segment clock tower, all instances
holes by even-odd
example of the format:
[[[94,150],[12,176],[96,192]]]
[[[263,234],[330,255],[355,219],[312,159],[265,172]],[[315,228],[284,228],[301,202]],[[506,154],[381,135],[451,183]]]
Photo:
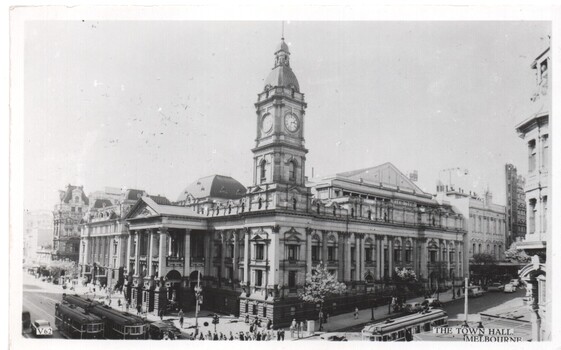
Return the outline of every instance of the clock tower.
[[[271,186],[295,189],[302,193],[307,192],[305,185],[305,156],[308,151],[305,147],[304,135],[305,113],[306,104],[304,98],[304,94],[300,92],[298,81],[290,66],[290,54],[288,46],[282,38],[275,51],[274,66],[266,79],[263,92],[259,93],[257,102],[255,103],[257,131],[255,148],[251,149],[254,155],[254,186],[262,187]]]

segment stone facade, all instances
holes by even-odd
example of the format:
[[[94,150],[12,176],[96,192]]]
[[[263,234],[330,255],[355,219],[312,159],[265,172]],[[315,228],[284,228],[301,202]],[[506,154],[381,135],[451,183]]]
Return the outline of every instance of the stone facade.
[[[526,212],[525,189],[525,178],[522,176],[517,174],[517,168],[511,164],[506,164],[505,167],[506,203],[507,226],[506,235],[506,247],[509,248],[512,243],[521,241],[524,239],[526,232]]]
[[[523,268],[520,272],[520,276],[526,284],[532,312],[533,340],[551,340],[551,317],[552,305],[551,283],[546,279],[551,271],[551,215],[550,211],[551,199],[549,194],[551,186],[551,136],[549,125],[551,106],[551,93],[549,79],[551,68],[550,49],[548,48],[534,60],[531,67],[536,73],[536,91],[532,98],[536,108],[536,112],[516,126],[516,130],[519,135],[527,144],[528,156],[528,172],[525,190],[527,210],[527,229],[525,239],[517,244],[517,248],[523,250],[532,257],[532,262]]]
[[[246,189],[233,179],[218,175],[200,179],[188,187],[174,204],[159,203],[148,196],[141,197],[124,218],[129,225],[123,265],[126,271],[125,294],[132,305],[157,314],[162,309],[180,307],[188,311],[195,308],[195,288],[200,275],[204,308],[252,318],[271,319],[275,327],[286,325],[295,317],[317,317],[315,306],[303,303],[298,297],[307,273],[311,273],[315,264],[324,263],[348,288],[347,294],[330,299],[326,308],[332,315],[371,305],[379,290],[388,284],[396,268],[413,269],[427,288],[435,289],[441,286],[441,280],[459,280],[466,275],[464,236],[466,232],[464,216],[448,204],[441,204],[420,189],[390,163],[371,168],[337,174],[331,177],[307,181],[305,166],[307,150],[304,144],[306,99],[290,66],[288,46],[282,40],[275,53],[274,67],[255,103],[257,128],[256,145],[252,150],[254,183]]]
[[[76,186],[68,185],[65,191],[59,191],[60,197],[60,203],[55,205],[53,213],[53,245],[52,260],[69,260],[77,262],[79,258],[80,232],[80,223],[83,215],[87,210],[89,203],[89,199],[85,194],[82,186]]]

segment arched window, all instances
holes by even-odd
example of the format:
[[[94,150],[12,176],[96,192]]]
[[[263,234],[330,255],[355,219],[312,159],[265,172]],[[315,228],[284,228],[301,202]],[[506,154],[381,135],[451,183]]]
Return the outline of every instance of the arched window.
[[[295,181],[296,179],[296,166],[294,161],[290,161],[288,165],[289,171],[289,181]]]
[[[266,161],[264,160],[262,160],[259,167],[260,177],[260,183],[265,183],[266,181]]]

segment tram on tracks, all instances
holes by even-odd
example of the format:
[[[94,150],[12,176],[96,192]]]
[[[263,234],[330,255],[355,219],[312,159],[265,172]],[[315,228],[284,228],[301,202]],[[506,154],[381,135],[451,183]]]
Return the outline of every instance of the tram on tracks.
[[[90,313],[83,309],[74,305],[64,302],[55,304],[55,324],[60,333],[67,338],[74,339],[102,339],[104,336],[104,321],[99,317]]]
[[[71,295],[63,294],[63,301],[81,308],[94,315],[104,320],[104,337],[108,339],[148,339],[149,335],[149,323],[142,318],[128,313],[111,308],[111,307],[92,300],[75,295]]]
[[[413,334],[424,332],[430,332],[435,327],[448,327],[448,317],[445,311],[441,309],[430,309],[413,314],[368,325],[362,330],[362,339],[366,340],[382,342],[391,341],[409,341],[413,340]]]

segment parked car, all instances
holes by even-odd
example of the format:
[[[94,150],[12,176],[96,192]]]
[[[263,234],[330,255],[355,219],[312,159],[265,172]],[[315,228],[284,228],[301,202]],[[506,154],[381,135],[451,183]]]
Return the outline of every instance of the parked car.
[[[510,284],[511,284],[515,287],[519,287],[520,282],[519,281],[518,279],[511,279],[509,283]]]
[[[405,304],[404,308],[406,312],[412,313],[420,311],[424,308],[423,307],[422,303],[418,302],[411,302]]]
[[[516,287],[514,284],[510,283],[504,286],[504,292],[506,293],[510,293],[515,292],[517,288]]]
[[[504,289],[504,285],[498,282],[495,282],[488,286],[488,291],[503,291]]]
[[[472,286],[468,288],[468,297],[478,297],[484,294],[484,293],[483,289],[479,286]]]
[[[22,329],[24,330],[28,329],[31,325],[31,321],[30,312],[26,310],[23,310],[22,313]]]
[[[40,337],[44,336],[49,337],[53,335],[52,332],[52,328],[49,321],[43,320],[35,320],[31,325],[33,334],[38,337]]]
[[[442,307],[442,302],[441,302],[436,298],[427,298],[421,303],[423,307],[429,307],[438,308]]]

